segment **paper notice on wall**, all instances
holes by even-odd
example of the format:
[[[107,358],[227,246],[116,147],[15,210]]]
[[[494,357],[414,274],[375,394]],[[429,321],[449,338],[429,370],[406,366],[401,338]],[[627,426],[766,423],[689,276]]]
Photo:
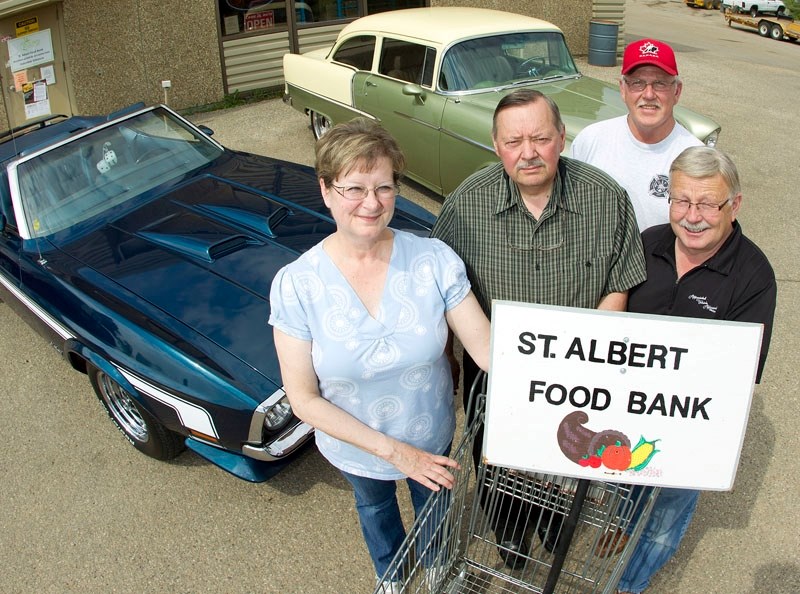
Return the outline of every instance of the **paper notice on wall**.
[[[225,35],[230,35],[235,34],[240,32],[239,18],[238,15],[232,15],[224,18],[224,27]]]
[[[23,70],[18,72],[13,73],[15,92],[21,92],[24,84],[28,82],[27,71]]]
[[[34,92],[33,94],[34,102],[40,102],[44,101],[48,99],[47,88],[47,84],[45,80],[39,80],[34,83]]]
[[[50,114],[50,104],[47,91],[47,82],[43,79],[41,80],[25,82],[22,86],[23,100],[25,108],[26,118],[30,119]]]
[[[16,72],[42,64],[54,61],[54,52],[49,28],[40,32],[33,33],[14,39],[10,39],[7,43],[9,54],[9,65],[12,71]]]
[[[43,101],[25,105],[25,109],[26,119],[33,119],[51,114],[50,103],[48,99]]]
[[[44,80],[47,85],[54,85],[56,82],[55,76],[54,65],[50,64],[52,65],[42,66],[40,70],[40,78]]]

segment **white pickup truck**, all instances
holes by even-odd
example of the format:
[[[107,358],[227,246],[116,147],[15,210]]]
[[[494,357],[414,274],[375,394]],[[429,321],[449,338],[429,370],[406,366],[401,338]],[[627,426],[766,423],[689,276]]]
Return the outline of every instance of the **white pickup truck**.
[[[782,14],[785,10],[785,6],[782,0],[722,0],[721,10],[729,9],[734,13],[749,13],[754,17],[761,13],[769,13]]]

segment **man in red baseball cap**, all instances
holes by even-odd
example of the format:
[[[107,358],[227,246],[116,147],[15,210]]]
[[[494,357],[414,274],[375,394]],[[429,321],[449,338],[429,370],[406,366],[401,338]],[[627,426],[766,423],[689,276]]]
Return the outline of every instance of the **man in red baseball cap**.
[[[626,47],[623,58],[622,74],[626,75],[630,73],[639,66],[648,65],[656,66],[671,76],[678,76],[678,71],[674,53],[671,47],[665,43],[652,39],[644,39],[637,42],[631,43]]]
[[[628,114],[592,124],[578,134],[571,145],[571,156],[594,165],[609,174],[626,189],[633,204],[640,231],[651,226],[668,222],[669,168],[674,158],[687,147],[701,145],[700,141],[674,120],[673,110],[680,97],[683,86],[678,77],[678,70],[674,51],[667,43],[654,39],[641,39],[628,45],[624,51],[620,83],[620,93],[628,109]]]

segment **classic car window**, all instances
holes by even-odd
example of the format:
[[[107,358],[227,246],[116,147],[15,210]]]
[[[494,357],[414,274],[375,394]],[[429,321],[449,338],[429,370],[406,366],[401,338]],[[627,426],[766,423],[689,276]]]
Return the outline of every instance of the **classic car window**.
[[[509,85],[517,82],[578,75],[577,69],[562,35],[556,32],[528,32],[507,34],[478,38],[462,42],[449,49],[443,59],[439,80],[440,89],[447,91],[461,91]]]
[[[122,205],[171,180],[177,179],[194,170],[207,164],[222,154],[222,150],[206,137],[189,128],[166,111],[157,109],[123,120],[116,124],[76,138],[63,145],[20,162],[16,168],[19,195],[27,228],[34,238],[66,229],[113,208],[119,211]]]
[[[433,87],[433,75],[436,62],[436,50],[431,47],[427,47],[426,50],[425,61],[423,67],[422,84],[429,87]]]
[[[435,49],[405,41],[386,38],[383,42],[378,73],[409,82],[432,86],[433,65],[435,60]]]
[[[362,35],[347,39],[337,48],[333,57],[334,61],[352,66],[360,70],[371,70],[373,57],[376,43],[376,38],[373,36]]]

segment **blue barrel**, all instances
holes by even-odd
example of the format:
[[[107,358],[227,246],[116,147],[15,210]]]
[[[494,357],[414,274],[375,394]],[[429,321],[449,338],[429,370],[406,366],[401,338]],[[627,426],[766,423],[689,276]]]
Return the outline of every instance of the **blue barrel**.
[[[588,64],[598,66],[616,66],[617,45],[619,24],[611,21],[593,20],[590,22],[589,43]]]

